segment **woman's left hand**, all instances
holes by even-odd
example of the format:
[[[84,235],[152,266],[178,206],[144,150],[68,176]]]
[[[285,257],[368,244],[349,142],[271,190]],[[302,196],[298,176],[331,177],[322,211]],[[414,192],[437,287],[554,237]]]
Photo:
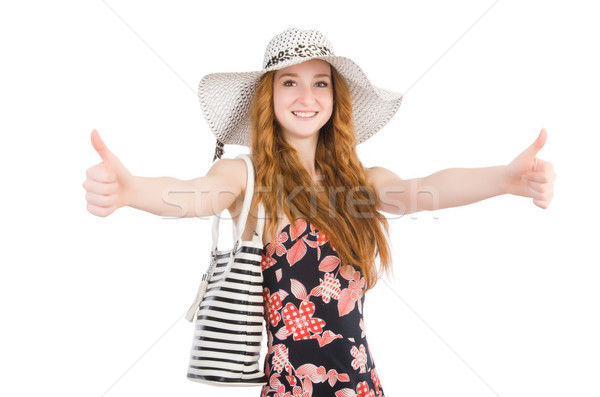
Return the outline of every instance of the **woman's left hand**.
[[[535,157],[540,149],[544,146],[547,136],[546,130],[542,129],[535,142],[515,158],[507,167],[507,193],[527,197],[533,198],[533,203],[539,207],[545,209],[548,207],[553,196],[554,184],[556,177],[553,164]]]

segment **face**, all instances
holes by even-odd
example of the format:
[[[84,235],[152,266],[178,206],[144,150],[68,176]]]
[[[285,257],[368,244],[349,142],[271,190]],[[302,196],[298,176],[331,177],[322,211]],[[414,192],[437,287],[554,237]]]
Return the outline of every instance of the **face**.
[[[330,119],[333,109],[333,91],[330,65],[326,62],[318,59],[315,59],[282,69],[275,72],[273,84],[273,100],[275,116],[286,141],[312,137],[318,137],[319,130]]]

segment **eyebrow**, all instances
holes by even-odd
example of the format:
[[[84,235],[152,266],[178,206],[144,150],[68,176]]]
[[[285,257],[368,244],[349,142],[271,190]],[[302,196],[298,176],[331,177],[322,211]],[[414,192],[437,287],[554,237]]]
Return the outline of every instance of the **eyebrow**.
[[[281,77],[277,78],[280,79],[287,76],[288,77],[298,77],[298,74],[296,73],[285,73],[279,76]],[[331,78],[329,74],[317,74],[312,77],[318,78],[323,77],[327,77]]]

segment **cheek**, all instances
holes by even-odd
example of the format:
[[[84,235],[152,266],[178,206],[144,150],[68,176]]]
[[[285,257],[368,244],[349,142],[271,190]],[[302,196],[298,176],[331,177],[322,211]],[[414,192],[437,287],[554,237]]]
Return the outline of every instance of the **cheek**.
[[[276,120],[279,121],[280,118],[283,111],[283,104],[282,97],[281,93],[274,89],[273,94],[273,109]]]
[[[289,107],[290,106],[289,95],[286,96],[284,92],[279,91],[275,89],[273,93],[273,105],[276,115],[281,114],[283,114]]]
[[[333,97],[332,93],[327,93],[329,94],[325,94],[320,98],[320,102],[323,109],[325,111],[330,115],[332,113],[333,109]]]

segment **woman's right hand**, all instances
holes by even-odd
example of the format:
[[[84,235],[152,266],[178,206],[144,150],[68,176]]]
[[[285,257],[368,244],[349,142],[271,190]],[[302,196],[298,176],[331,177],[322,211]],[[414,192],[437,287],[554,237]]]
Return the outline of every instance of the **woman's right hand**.
[[[91,134],[92,145],[103,161],[98,164],[87,169],[86,174],[86,178],[82,185],[86,192],[87,210],[96,216],[105,217],[111,214],[120,207],[128,205],[131,198],[133,179],[132,175],[120,161],[106,146],[100,137],[96,129],[94,129]]]

